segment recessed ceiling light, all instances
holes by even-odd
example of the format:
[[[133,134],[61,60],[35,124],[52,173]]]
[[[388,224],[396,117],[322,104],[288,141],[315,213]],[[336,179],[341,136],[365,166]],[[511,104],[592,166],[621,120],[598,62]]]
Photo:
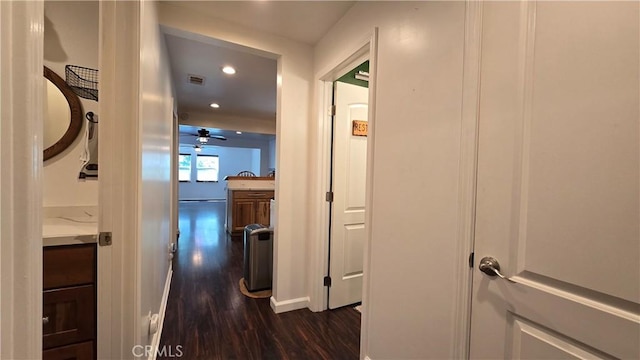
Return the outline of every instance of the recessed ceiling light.
[[[236,131],[236,135],[237,134],[239,135],[243,133],[240,131]]]
[[[236,73],[236,71],[233,67],[229,66],[224,66],[222,69],[222,71],[226,74],[232,75]]]
[[[216,103],[212,103],[211,102],[210,107],[215,108],[220,108],[220,105]]]

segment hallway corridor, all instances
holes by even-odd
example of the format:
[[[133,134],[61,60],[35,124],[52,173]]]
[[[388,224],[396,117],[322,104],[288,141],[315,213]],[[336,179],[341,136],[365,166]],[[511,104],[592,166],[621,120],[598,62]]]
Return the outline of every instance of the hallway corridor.
[[[318,313],[314,313],[306,309],[276,315],[270,307],[269,299],[251,299],[241,294],[237,285],[242,275],[242,241],[232,241],[227,238],[224,229],[225,202],[186,202],[180,203],[179,224],[181,234],[174,262],[174,270],[160,345],[175,349],[180,344],[183,359],[359,359],[360,314],[350,307]]]

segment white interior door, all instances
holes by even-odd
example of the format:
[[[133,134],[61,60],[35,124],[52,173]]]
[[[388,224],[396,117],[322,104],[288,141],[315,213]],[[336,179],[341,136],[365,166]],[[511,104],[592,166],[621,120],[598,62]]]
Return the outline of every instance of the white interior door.
[[[486,2],[483,9],[483,22],[478,164],[477,209],[470,354],[472,358],[512,359],[591,358],[640,358],[640,228],[639,27],[639,2]],[[514,279],[515,283],[485,274],[477,270],[481,259],[486,256],[497,258],[503,274]]]
[[[365,233],[365,198],[367,137],[352,135],[353,120],[367,121],[368,113],[368,88],[340,82],[335,82],[334,101],[336,108],[334,119],[333,176],[332,180],[334,197],[332,208],[330,251],[330,268],[331,286],[329,290],[329,308],[336,308],[362,301],[362,286]]]

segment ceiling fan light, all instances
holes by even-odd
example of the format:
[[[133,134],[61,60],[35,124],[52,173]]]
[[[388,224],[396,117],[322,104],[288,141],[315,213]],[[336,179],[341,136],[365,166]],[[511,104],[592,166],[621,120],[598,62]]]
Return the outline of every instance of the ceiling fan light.
[[[201,152],[202,150],[202,149],[199,145],[195,145],[194,148],[195,152]]]
[[[198,142],[203,143],[208,143],[209,138],[207,137],[198,137],[197,140]]]

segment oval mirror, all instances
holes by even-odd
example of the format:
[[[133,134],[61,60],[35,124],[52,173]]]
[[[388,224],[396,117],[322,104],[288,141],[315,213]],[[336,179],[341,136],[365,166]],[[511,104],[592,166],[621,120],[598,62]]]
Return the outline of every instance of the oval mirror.
[[[43,131],[44,153],[43,159],[47,160],[61,153],[71,145],[79,134],[82,127],[82,116],[83,112],[81,102],[77,96],[64,80],[51,70],[45,66],[44,69],[44,76],[47,80],[45,102],[44,126]]]

